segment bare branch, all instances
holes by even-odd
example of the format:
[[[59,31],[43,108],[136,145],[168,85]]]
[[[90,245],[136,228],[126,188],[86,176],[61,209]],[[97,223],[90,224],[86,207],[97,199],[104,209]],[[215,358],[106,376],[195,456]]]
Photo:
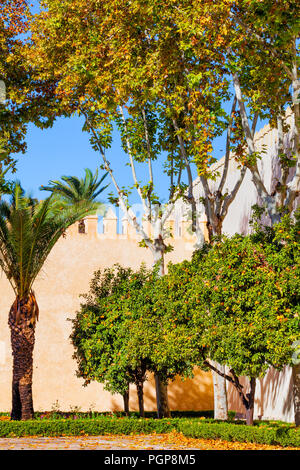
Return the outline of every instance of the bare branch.
[[[296,158],[296,168],[294,176],[292,180],[288,185],[288,196],[286,202],[287,206],[292,210],[292,206],[295,199],[300,193],[300,127],[300,80],[298,79],[297,54],[296,38],[293,43],[294,54],[293,73],[293,80],[292,84],[293,92],[294,123],[293,148]]]
[[[280,198],[280,206],[283,206],[285,200],[287,196],[287,181],[289,174],[289,170],[290,170],[289,166],[281,161],[284,150],[284,146],[283,123],[282,116],[281,114],[282,110],[280,108],[277,118],[278,143],[278,157],[281,170],[281,181],[277,183],[276,187],[274,191],[274,196],[280,192],[279,196]]]
[[[146,143],[147,147],[148,159],[149,175],[150,181],[153,185],[153,174],[152,165],[151,152],[151,148],[149,136],[147,121],[145,111],[146,110],[142,109],[142,113],[144,126]]]
[[[196,205],[193,190],[193,180],[191,168],[189,159],[187,154],[186,151],[183,140],[179,132],[180,131],[179,127],[175,118],[173,116],[172,120],[174,128],[177,134],[177,138],[179,143],[180,148],[180,152],[183,159],[184,160],[187,172],[189,185],[188,200],[190,201],[192,209],[192,231],[195,232],[196,230]]]
[[[131,224],[136,230],[139,235],[143,238],[148,248],[150,248],[153,252],[153,247],[151,241],[141,225],[138,222],[134,214],[132,214],[127,205],[124,195],[119,186],[117,182],[113,172],[107,159],[103,148],[99,140],[96,132],[94,128],[90,122],[88,116],[83,110],[82,112],[85,117],[87,125],[94,137],[98,147],[100,153],[103,160],[104,166],[106,170],[109,174],[117,192],[120,206],[122,210]]]
[[[170,201],[173,197],[174,193],[174,161],[173,156],[172,154],[171,161],[171,165],[170,180],[170,184],[169,199]]]
[[[234,384],[234,382],[233,378],[226,374],[221,372],[221,371],[212,365],[208,360],[204,360],[203,362],[205,366],[209,367],[212,370],[222,377],[226,379],[233,384]]]
[[[230,204],[232,203],[236,196],[244,179],[247,169],[248,168],[244,166],[240,171],[240,175],[233,189],[229,195],[225,197],[224,201],[223,202],[222,208],[220,216],[222,220],[226,217]]]
[[[227,130],[226,147],[226,151],[224,165],[222,175],[218,189],[218,192],[222,193],[224,186],[227,176],[229,167],[230,153],[230,146],[231,134],[233,119],[233,114],[235,110],[237,101],[237,99],[236,95],[235,95],[232,106],[230,116],[230,118]]]
[[[254,117],[251,130],[252,134],[253,139],[254,138],[257,124],[259,115],[257,111],[254,116]]]
[[[173,211],[175,204],[175,202],[170,202],[172,203],[167,204],[164,210],[163,209],[163,214],[161,219],[162,221],[162,225],[163,227],[165,223],[171,214],[172,210]]]
[[[179,186],[181,182],[182,172],[182,166],[180,165],[178,174],[177,183],[177,187]]]
[[[124,107],[120,106],[119,107],[123,122],[126,135],[126,139],[127,149],[129,157],[132,174],[135,185],[140,198],[146,215],[148,218],[150,215],[150,208],[147,203],[146,199],[144,198],[138,181],[137,178],[132,151],[129,139],[128,140],[127,129],[126,120],[124,114],[123,108]]]
[[[243,392],[243,387],[240,383],[238,378],[235,373],[233,369],[230,369],[230,373],[232,374],[232,377],[220,371],[209,362],[206,360],[204,360],[204,364],[219,375],[227,380],[234,385],[234,386],[237,390],[245,406],[248,407],[248,401],[244,393]]]
[[[249,154],[251,155],[255,153],[255,148],[254,137],[250,128],[249,121],[247,115],[245,105],[242,96],[238,75],[235,72],[233,75],[233,81],[236,95],[239,105],[243,129],[247,143]],[[257,163],[256,161],[253,165],[248,166],[252,174],[252,178],[254,183],[261,198],[265,198],[269,196],[258,170]]]

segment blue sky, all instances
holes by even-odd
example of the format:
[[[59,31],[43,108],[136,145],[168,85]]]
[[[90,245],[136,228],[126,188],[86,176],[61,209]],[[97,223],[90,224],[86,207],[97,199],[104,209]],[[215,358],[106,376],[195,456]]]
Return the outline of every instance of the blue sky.
[[[28,128],[27,139],[27,150],[25,154],[17,155],[17,170],[12,179],[19,179],[26,190],[31,192],[34,197],[45,197],[45,192],[40,192],[39,187],[47,184],[49,180],[58,179],[63,175],[72,175],[80,177],[84,175],[84,168],[89,168],[94,171],[101,163],[101,156],[91,148],[88,134],[82,131],[83,119],[76,116],[69,118],[58,118],[52,128],[42,130],[31,124]],[[112,147],[107,152],[107,157],[110,162],[120,186],[129,186],[133,184],[130,168],[126,164],[129,158],[123,151],[118,133],[114,131]],[[161,161],[154,163],[156,190],[164,200],[168,197],[169,178],[162,173]],[[223,155],[224,145],[224,137],[216,139],[215,154],[218,159]],[[147,166],[141,166],[137,168],[140,179],[142,179]],[[114,189],[111,183],[109,188],[103,193],[104,197]],[[132,194],[132,202],[138,202],[137,198]],[[196,177],[196,171],[193,176]]]
[[[49,180],[58,179],[63,175],[72,175],[80,177],[84,175],[84,168],[91,168],[94,172],[101,162],[101,157],[91,147],[88,134],[82,131],[83,120],[77,116],[70,118],[58,118],[52,128],[42,130],[30,123],[26,139],[27,143],[27,150],[25,154],[18,156],[17,171],[14,178],[20,179],[23,186],[26,190],[31,191],[33,195],[38,197],[45,196],[45,192],[39,191],[39,186],[48,184]],[[124,160],[125,156],[121,148],[117,133],[114,137],[114,141],[111,149],[108,153],[109,158],[117,162],[116,167],[117,176],[121,177],[121,184],[126,184],[130,175],[128,169],[122,164]],[[107,192],[111,192],[111,186]]]
[[[25,154],[18,156],[17,170],[12,179],[19,179],[26,190],[31,192],[34,197],[45,197],[45,192],[40,192],[39,187],[47,184],[49,180],[58,179],[63,175],[72,175],[80,177],[84,175],[84,168],[89,168],[94,171],[102,163],[100,154],[94,151],[91,147],[88,133],[82,131],[83,119],[76,116],[71,118],[59,118],[50,129],[42,130],[30,123],[27,136],[27,150]],[[126,164],[129,157],[123,152],[118,132],[113,132],[113,144],[106,154],[114,171],[119,185],[128,187],[133,185],[132,177],[130,169]],[[162,198],[168,198],[168,178],[161,170],[161,162],[155,162],[154,166],[157,190]],[[142,179],[148,167],[141,165],[137,167],[138,176]],[[104,196],[115,189],[111,183],[108,189],[103,194]],[[138,202],[137,198],[132,194],[132,202]]]
[[[17,161],[17,171],[11,179],[19,179],[23,187],[35,197],[44,198],[46,193],[39,190],[40,185],[47,185],[49,181],[59,179],[64,175],[70,175],[80,177],[84,176],[84,168],[89,168],[94,171],[102,163],[100,154],[94,151],[90,145],[88,132],[82,132],[83,119],[77,116],[57,119],[52,128],[42,130],[30,123],[26,139],[27,145],[27,150],[25,154],[16,155]],[[128,157],[122,149],[119,135],[116,130],[113,134],[113,142],[111,147],[107,152],[107,157],[110,162],[119,185],[127,187],[133,185],[131,170],[127,165]],[[155,190],[162,201],[168,199],[169,179],[162,170],[163,157],[153,164],[154,170]],[[220,137],[214,141],[214,156],[218,159],[224,155],[226,134]],[[145,181],[147,166],[137,165],[138,178]],[[104,201],[108,194],[114,190],[112,182],[108,188],[101,196]],[[135,203],[140,202],[137,195],[133,192],[130,202]],[[197,175],[194,169],[194,179]],[[108,176],[107,182],[111,181]],[[257,128],[261,127],[261,123]]]

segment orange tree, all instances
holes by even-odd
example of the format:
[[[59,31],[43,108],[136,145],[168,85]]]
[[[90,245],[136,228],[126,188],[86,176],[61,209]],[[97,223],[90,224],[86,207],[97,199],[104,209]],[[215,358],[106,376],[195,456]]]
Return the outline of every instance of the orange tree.
[[[92,296],[82,308],[73,324],[74,328],[72,337],[79,366],[79,375],[88,380],[100,380],[110,390],[125,394],[128,382],[134,381],[138,385],[141,413],[142,384],[135,381],[145,378],[146,371],[158,373],[166,384],[177,375],[185,376],[192,375],[194,366],[213,371],[223,377],[237,389],[247,417],[247,424],[253,424],[253,417],[256,379],[263,376],[271,366],[278,369],[293,363],[294,351],[293,347],[299,340],[299,220],[295,224],[286,216],[281,224],[247,237],[237,235],[231,239],[225,238],[212,246],[206,245],[194,254],[193,259],[176,265],[169,265],[169,273],[161,278],[149,273],[141,279],[141,272],[128,274],[126,270],[120,268],[116,275],[109,269],[100,283],[95,276],[91,290]],[[239,376],[248,376],[250,389],[245,389],[240,380]],[[228,374],[215,363],[229,367]]]
[[[256,379],[263,376],[270,366],[280,369],[287,364],[292,365],[293,345],[299,338],[300,315],[299,304],[299,220],[293,224],[289,218],[284,218],[282,223],[269,230],[245,237],[237,235],[230,239],[225,238],[210,247],[206,246],[201,250],[195,253],[191,262],[186,261],[178,265],[170,266],[169,273],[164,280],[168,286],[167,298],[175,314],[183,321],[185,316],[191,328],[190,338],[192,342],[193,362],[201,367],[206,367],[221,375],[237,389],[247,415],[247,424],[253,424],[254,402]],[[238,376],[248,376],[251,388],[246,394]],[[296,425],[299,425],[299,410],[297,404],[297,382],[294,392]],[[213,361],[228,366],[230,370],[227,374],[214,365]]]
[[[139,271],[135,272],[130,268],[124,268],[119,265],[115,265],[111,268],[96,271],[90,283],[89,293],[84,295],[85,300],[72,323],[73,324],[71,340],[75,350],[74,357],[77,361],[78,367],[77,376],[85,379],[84,386],[94,380],[104,384],[104,388],[112,393],[118,393],[123,396],[125,413],[129,413],[129,384],[134,383],[137,388],[140,415],[144,417],[143,385],[146,378],[147,360],[141,357],[136,360],[134,364],[129,362],[127,356],[127,344],[129,331],[124,330],[123,325],[129,313],[125,306],[133,291],[139,292],[151,274],[142,265]]]
[[[192,375],[193,367],[193,360],[192,335],[186,318],[183,322],[184,312],[177,312],[172,300],[168,295],[169,288],[168,283],[168,276],[158,277],[154,269],[153,275],[148,278],[142,289],[137,291],[133,289],[125,302],[124,307],[127,314],[122,327],[124,338],[126,334],[126,355],[128,363],[133,365],[142,358],[146,362],[148,371],[159,375],[165,385],[174,380],[177,375],[186,377]]]
[[[89,294],[85,296],[86,300],[73,321],[73,329],[71,337],[75,350],[74,356],[78,364],[78,376],[84,378],[86,384],[93,380],[104,383],[105,389],[114,393],[121,393],[124,398],[124,403],[128,402],[128,383],[134,383],[137,388],[140,415],[144,417],[143,383],[147,378],[147,372],[159,373],[165,385],[177,375],[191,375],[193,367],[191,361],[192,356],[190,331],[186,323],[179,324],[173,314],[172,306],[167,300],[167,285],[162,277],[157,276],[157,269],[149,272],[142,266],[138,272],[117,265],[111,269],[96,272],[91,282]]]

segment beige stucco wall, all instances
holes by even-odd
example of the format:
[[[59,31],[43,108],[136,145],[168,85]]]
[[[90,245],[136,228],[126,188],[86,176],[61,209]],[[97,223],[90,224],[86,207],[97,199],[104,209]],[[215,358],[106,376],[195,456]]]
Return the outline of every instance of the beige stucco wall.
[[[138,241],[133,231],[124,235],[116,235],[116,223],[113,218],[105,222],[109,232],[98,234],[96,219],[89,218],[86,234],[79,234],[76,226],[70,227],[66,238],[61,238],[51,253],[34,287],[40,310],[40,318],[36,328],[36,343],[34,353],[34,372],[33,383],[34,405],[36,410],[50,410],[53,404],[58,400],[61,409],[66,411],[76,406],[87,411],[91,406],[96,410],[122,410],[122,398],[104,391],[101,385],[95,382],[83,388],[83,381],[75,376],[76,362],[72,359],[73,349],[69,339],[71,324],[67,318],[73,318],[80,303],[79,294],[87,292],[93,272],[97,269],[119,263],[123,266],[139,267],[142,260],[150,267],[153,259],[149,250],[137,246]],[[11,381],[12,365],[9,328],[7,324],[8,312],[14,298],[13,291],[2,272],[0,281],[0,411],[10,411],[11,397]],[[199,372],[193,381],[189,380],[183,382],[179,379],[170,385],[169,390],[170,405],[172,409],[213,409],[213,396],[211,374]],[[187,233],[185,238],[172,239],[175,250],[166,257],[166,262],[170,261],[177,262],[191,256],[193,247],[192,239]],[[153,381],[149,381],[145,389],[145,410],[155,410],[155,397]],[[137,409],[137,401],[134,387],[133,386],[130,404],[132,409]]]
[[[255,419],[279,419],[288,422],[294,422],[294,413],[292,389],[292,372],[290,367],[287,367],[280,371],[270,368],[264,378],[258,379],[256,384],[256,388],[254,412]],[[229,408],[244,414],[244,410],[239,397],[234,387],[229,384],[228,391],[228,400]],[[242,378],[241,382],[246,388],[249,383],[248,379]]]

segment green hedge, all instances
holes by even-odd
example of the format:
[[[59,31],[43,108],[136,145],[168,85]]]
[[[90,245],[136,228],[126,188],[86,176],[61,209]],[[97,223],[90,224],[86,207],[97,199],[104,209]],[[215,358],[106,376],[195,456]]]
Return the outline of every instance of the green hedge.
[[[134,434],[166,433],[176,429],[188,437],[212,439],[220,439],[228,441],[250,442],[263,444],[300,447],[300,430],[290,425],[263,424],[250,427],[243,424],[218,422],[211,419],[197,419],[175,418],[158,420],[154,419],[119,418],[99,417],[95,419],[70,419],[48,420],[16,421],[0,421],[0,437],[44,436],[63,436],[121,434],[125,435]]]
[[[182,420],[177,424],[176,429],[188,437],[211,439],[219,439],[229,441],[233,441],[254,443],[285,446],[300,447],[300,428],[297,429],[288,425],[285,426],[267,425],[246,426],[245,424],[238,424],[219,422],[212,422],[190,421]]]
[[[127,435],[132,433],[137,434],[147,434],[155,432],[160,433],[165,433],[170,431],[175,428],[171,423],[172,420],[142,419],[121,418],[99,418],[95,419],[79,419],[39,420],[17,421],[6,421],[0,422],[0,437],[17,437],[34,435],[39,436],[53,436],[72,435],[77,436],[82,434],[93,435],[116,434],[122,434]]]

